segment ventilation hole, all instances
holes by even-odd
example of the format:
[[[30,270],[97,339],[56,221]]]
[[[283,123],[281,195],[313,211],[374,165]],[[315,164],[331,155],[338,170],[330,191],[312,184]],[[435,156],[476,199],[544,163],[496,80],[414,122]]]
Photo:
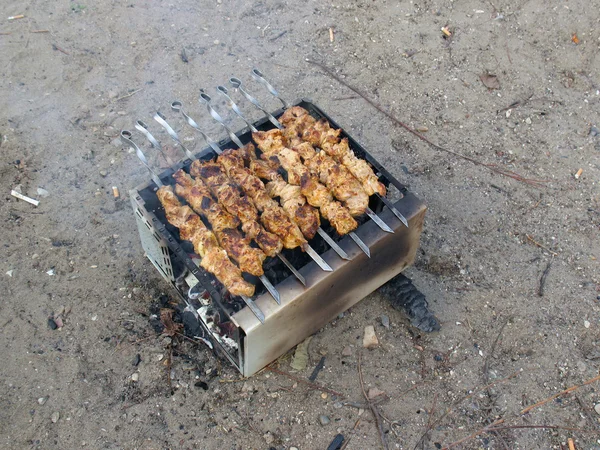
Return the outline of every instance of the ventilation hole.
[[[139,210],[141,209],[136,209],[136,214],[141,218],[143,218],[143,215],[141,211]]]
[[[148,222],[144,222],[148,229],[151,230],[152,229],[149,223]]]

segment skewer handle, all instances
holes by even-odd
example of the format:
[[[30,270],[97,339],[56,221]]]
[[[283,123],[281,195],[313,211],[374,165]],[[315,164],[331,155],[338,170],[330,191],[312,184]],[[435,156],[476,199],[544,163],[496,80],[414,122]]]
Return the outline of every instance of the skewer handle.
[[[279,94],[274,88],[264,77],[263,73],[257,68],[252,68],[251,74],[255,80],[264,85],[270,93],[280,101],[285,109],[287,109],[289,105],[287,103]]]
[[[145,156],[141,150],[137,145],[132,139],[132,133],[127,130],[122,130],[120,134],[120,138],[123,143],[127,145],[135,151],[137,156],[144,165],[149,171],[151,175],[151,178],[155,184],[159,187],[163,187],[163,184],[159,177],[150,166]]]
[[[192,160],[196,159],[193,153],[186,148],[183,144],[177,134],[174,130],[166,121],[166,117],[160,112],[156,112],[154,116],[154,120],[156,120],[167,132],[171,137],[182,149],[188,158]]]
[[[190,126],[197,130],[210,147],[219,155],[222,151],[215,141],[208,136],[199,126],[194,120],[183,111],[183,107],[182,102],[176,100],[171,103],[171,107],[175,112],[180,112]]]
[[[252,132],[256,132],[259,130],[254,127],[252,123],[247,120],[235,102],[231,98],[228,94],[228,89],[224,86],[221,85],[216,88],[218,92],[226,98],[228,106],[233,110],[235,114],[239,116],[247,125]]]
[[[250,102],[264,113],[269,119],[273,125],[280,129],[284,128],[282,124],[269,112],[251,95],[242,87],[242,81],[235,77],[230,77],[229,82],[232,86],[240,91],[244,96]]]
[[[213,119],[220,123],[227,132],[232,140],[240,149],[244,146],[239,139],[231,129],[227,125],[224,120],[212,106],[211,103],[212,100],[210,96],[201,90],[199,101],[202,104],[206,106]]]

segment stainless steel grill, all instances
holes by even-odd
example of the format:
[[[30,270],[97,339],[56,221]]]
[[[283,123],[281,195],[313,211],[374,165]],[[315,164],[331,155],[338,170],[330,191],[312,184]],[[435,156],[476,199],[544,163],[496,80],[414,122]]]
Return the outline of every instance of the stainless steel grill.
[[[172,176],[179,168],[187,172],[194,159],[213,160],[223,149],[240,147],[251,141],[251,131],[266,131],[276,126],[284,108],[269,113],[243,88],[239,79],[231,78],[231,85],[241,91],[242,95],[266,113],[265,118],[253,123],[245,120],[248,126],[234,134],[212,106],[210,97],[203,91],[200,100],[215,119],[227,130],[228,138],[219,142],[212,141],[191,117],[185,114],[181,102],[173,102],[172,109],[182,114],[186,122],[201,133],[209,146],[195,154],[186,148],[169,124],[181,119],[176,116],[169,119],[158,112],[155,118],[182,149],[187,157],[159,174],[152,172],[152,181],[136,187],[130,193],[143,247],[148,258],[186,304],[186,310],[194,315],[217,352],[230,361],[245,377],[254,374],[396,275],[413,262],[418,247],[426,206],[392,176],[358,143],[344,130],[341,137],[347,137],[354,153],[371,164],[381,181],[396,198],[392,200],[374,195],[369,200],[369,213],[359,220],[359,226],[352,235],[339,236],[327,222],[322,223],[321,230],[309,243],[314,255],[297,250],[283,250],[281,258],[269,258],[265,263],[263,284],[256,280],[257,291],[251,300],[232,297],[215,277],[198,266],[198,259],[189,243],[180,239],[178,230],[167,222],[164,211],[155,194],[159,186],[175,184]],[[291,105],[304,107],[315,119],[326,118],[334,128],[341,128],[310,100],[301,99]],[[156,149],[161,150],[161,145],[144,122],[138,121],[136,128],[142,132]],[[242,115],[225,87],[219,86],[218,91],[228,99],[228,104],[237,115]],[[266,86],[269,91],[281,100],[278,94],[256,69],[252,75]],[[143,157],[141,151],[131,140],[131,133],[124,131],[121,136]]]

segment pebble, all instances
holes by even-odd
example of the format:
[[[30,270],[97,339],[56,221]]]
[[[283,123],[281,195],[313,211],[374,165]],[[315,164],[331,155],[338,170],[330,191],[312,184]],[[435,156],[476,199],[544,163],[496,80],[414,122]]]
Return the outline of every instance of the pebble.
[[[290,447],[289,450],[300,450],[296,447]]]
[[[139,379],[139,374],[140,373],[136,372],[131,375],[131,381],[133,382],[137,382]]]
[[[369,349],[376,348],[379,344],[379,342],[375,333],[374,327],[371,325],[365,327],[363,341],[363,347]]]
[[[342,351],[342,355],[343,357],[347,357],[352,356],[352,349],[350,346],[346,346]]]
[[[319,420],[322,426],[324,426],[330,423],[330,419],[328,416],[324,415],[320,415],[319,418]]]
[[[38,399],[38,404],[43,405],[45,404],[48,399],[47,397],[41,397],[39,398]]]
[[[333,405],[335,409],[341,409],[343,406],[344,405],[340,402],[335,402]]]
[[[585,320],[584,323],[584,327],[586,328],[590,328],[591,325],[589,321]]]
[[[600,135],[600,131],[597,127],[592,125],[590,128],[589,133],[590,136],[593,137]]]
[[[268,432],[264,434],[263,437],[265,440],[267,444],[271,444],[274,440],[274,436],[269,432]]]
[[[525,119],[525,123],[529,125],[532,123],[531,118],[529,118],[529,117]]]
[[[384,327],[389,329],[390,325],[390,321],[388,316],[384,314],[385,315],[381,315],[381,322]]]
[[[49,192],[46,190],[40,187],[38,187],[37,190],[37,195],[40,197],[44,198],[49,196]]]
[[[54,319],[50,318],[48,318],[48,322],[47,320],[48,325],[51,330],[55,330],[59,327],[58,326]]]
[[[52,423],[57,423],[59,421],[60,417],[60,413],[58,411],[54,411],[56,412],[52,413],[51,418]]]
[[[137,367],[140,363],[142,361],[140,353],[139,355],[138,353],[134,359],[133,364],[134,367]]]
[[[424,126],[420,126],[416,128],[416,131],[421,132],[427,132],[429,130],[428,127]]]
[[[597,414],[600,415],[600,403],[599,403],[595,405],[594,409]]]
[[[385,394],[385,392],[380,390],[377,388],[370,388],[368,392],[368,397],[369,399],[373,399],[381,395]]]
[[[100,170],[99,173],[102,177],[106,177],[108,174],[109,173],[105,170]]]

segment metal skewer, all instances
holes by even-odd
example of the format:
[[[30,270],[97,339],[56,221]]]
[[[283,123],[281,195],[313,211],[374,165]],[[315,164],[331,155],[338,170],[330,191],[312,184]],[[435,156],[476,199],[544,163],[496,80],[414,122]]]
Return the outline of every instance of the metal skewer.
[[[278,253],[277,256],[303,285],[306,286],[306,280],[282,253]],[[196,122],[184,113],[183,112],[182,107],[183,107],[182,103],[178,101],[173,101],[171,106],[174,111],[178,111],[182,113],[187,120],[188,124],[197,130],[202,133],[202,132],[197,126]],[[216,154],[220,155],[222,151],[218,145],[211,139],[215,146],[211,145]]]
[[[210,147],[217,153],[221,152],[220,148],[215,141],[208,136],[198,125],[194,120],[183,111],[183,104],[179,101],[172,101],[171,108],[175,111],[181,113],[186,120],[188,124],[198,131]]]
[[[232,140],[240,149],[244,146],[239,139],[227,126],[221,116],[214,110],[210,104],[211,100],[211,97],[201,90],[200,98],[199,101],[206,105],[212,117],[222,125],[228,132]],[[319,266],[325,271],[334,271],[309,244],[306,244],[304,249]],[[266,111],[260,107],[263,112]],[[258,104],[257,100],[254,104]],[[278,123],[276,119],[272,118]]]
[[[201,90],[199,101],[200,103],[206,105],[207,109],[213,118],[215,120],[226,130],[230,137],[233,142],[241,148],[243,145],[237,136],[227,125],[224,120],[212,106],[211,103],[212,100],[210,96]]]
[[[228,94],[227,88],[219,84],[216,89],[222,95],[226,98],[228,106],[234,111],[234,113],[244,121],[252,132],[258,132],[258,130],[252,123],[247,120],[235,102],[231,98]]]
[[[244,117],[238,106],[236,104],[230,97],[228,94],[228,90],[223,86],[218,86],[217,89],[228,101],[228,104],[231,108],[247,125],[252,132],[258,132],[258,129]],[[346,260],[350,260],[349,256],[320,226],[317,231],[319,234],[327,243],[341,258]]]
[[[158,111],[153,118],[165,128],[167,132],[178,145],[183,149],[186,154],[190,159],[195,160],[195,156],[182,144],[177,134],[173,129],[166,121],[164,116]],[[278,304],[281,304],[280,294],[264,274],[259,276],[259,278],[265,287]]]
[[[269,82],[265,79],[263,73],[258,69],[254,68],[251,72],[251,75],[259,82],[264,85],[271,94],[282,102],[284,106],[284,109],[288,107],[286,102],[280,97],[278,93]],[[382,196],[377,193],[375,194],[392,212],[407,228],[409,227],[407,219],[403,216],[393,204],[393,203],[384,196]]]
[[[127,130],[122,130],[120,136],[122,142],[133,149],[140,160],[146,167],[150,171],[152,179],[157,186],[162,187],[163,183],[149,165],[145,156],[141,150],[132,139],[132,133]],[[262,324],[265,320],[264,314],[252,299],[244,295],[240,295],[240,296],[248,307]]]
[[[274,88],[264,77],[264,76],[260,70],[256,68],[252,68],[251,74],[253,78],[265,86],[270,93],[275,97],[281,101],[283,108],[287,109],[289,105],[287,103],[283,98],[281,98],[279,94]]]
[[[384,231],[388,232],[389,233],[394,233],[394,231],[373,211],[368,207],[367,207],[365,211],[368,216]]]
[[[235,77],[230,77],[229,82],[232,86],[240,91],[248,101],[249,101],[266,115],[273,125],[280,129],[284,129],[283,125],[269,112],[251,95],[242,87],[242,81]]]

